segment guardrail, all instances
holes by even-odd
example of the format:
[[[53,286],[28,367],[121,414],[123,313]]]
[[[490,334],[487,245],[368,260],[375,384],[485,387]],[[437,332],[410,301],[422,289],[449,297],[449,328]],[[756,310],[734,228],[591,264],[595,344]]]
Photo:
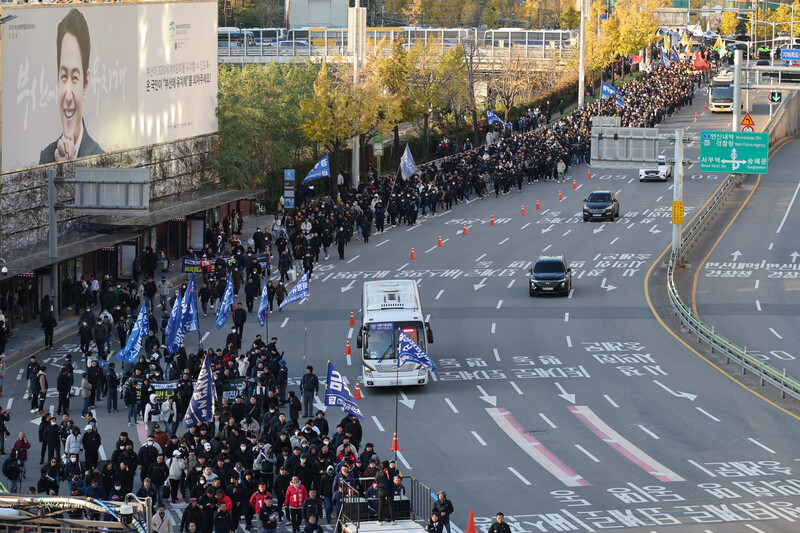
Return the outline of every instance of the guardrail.
[[[744,375],[749,370],[760,377],[761,384],[770,383],[781,391],[782,399],[788,395],[800,400],[800,381],[786,374],[785,369],[778,369],[749,353],[746,347],[741,347],[716,332],[714,326],[709,326],[699,319],[681,299],[674,282],[674,271],[684,251],[693,246],[703,231],[716,214],[723,203],[733,190],[741,185],[741,178],[739,174],[730,174],[727,179],[682,239],[678,251],[671,253],[667,268],[667,291],[673,311],[679,318],[682,324],[698,338],[698,342],[703,342],[709,346],[712,353],[718,351],[726,356],[726,364],[732,360],[740,366]],[[793,99],[789,98],[782,103],[765,129],[769,134],[774,131],[777,124]]]

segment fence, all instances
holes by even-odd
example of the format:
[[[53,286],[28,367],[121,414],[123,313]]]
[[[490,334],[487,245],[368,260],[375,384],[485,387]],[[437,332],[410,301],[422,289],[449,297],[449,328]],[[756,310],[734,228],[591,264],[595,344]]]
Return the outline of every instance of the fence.
[[[341,482],[344,486],[344,494],[340,516],[341,523],[351,532],[357,532],[362,523],[377,520],[377,496],[367,497],[366,489],[373,483],[373,478],[360,478],[358,483]],[[394,516],[396,520],[407,520],[426,523],[431,514],[436,495],[430,488],[413,477],[404,477],[402,482],[405,487],[405,495],[393,497]]]

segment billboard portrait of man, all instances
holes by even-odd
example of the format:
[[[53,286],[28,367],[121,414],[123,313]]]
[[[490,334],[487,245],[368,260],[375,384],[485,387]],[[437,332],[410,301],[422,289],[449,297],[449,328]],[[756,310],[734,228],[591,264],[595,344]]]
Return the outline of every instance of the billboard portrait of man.
[[[39,164],[68,161],[77,158],[105,153],[100,145],[89,136],[83,117],[84,107],[88,93],[90,76],[89,68],[91,45],[88,25],[82,13],[73,7],[58,24],[56,49],[57,53],[57,106],[62,129],[61,136],[41,151]]]

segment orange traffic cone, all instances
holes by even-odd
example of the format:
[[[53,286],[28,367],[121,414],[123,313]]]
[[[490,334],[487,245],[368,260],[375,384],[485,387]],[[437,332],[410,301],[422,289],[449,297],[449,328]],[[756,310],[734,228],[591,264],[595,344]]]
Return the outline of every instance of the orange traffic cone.
[[[354,399],[364,399],[364,397],[362,394],[360,389],[358,380],[356,380],[355,388]]]
[[[467,227],[466,223],[464,223],[463,228],[462,235],[468,235]]]
[[[355,326],[356,325],[354,315],[354,313],[351,309],[349,325],[351,326]]]
[[[704,107],[705,110],[708,110],[708,104],[709,103],[705,102]]]
[[[562,201],[563,199],[562,192],[563,191],[559,190],[558,199],[558,201]]]
[[[416,259],[415,252],[414,253],[414,249],[412,246],[411,250],[411,254],[410,259]]]
[[[698,115],[696,111],[695,113],[694,120],[697,121],[698,119]]]
[[[540,210],[541,209],[540,204],[540,202],[538,198],[537,197],[536,206],[536,210]]]
[[[521,216],[522,216],[526,215],[525,208],[524,204],[522,204],[521,212]]]
[[[490,223],[491,226],[495,225],[494,217],[493,214],[491,214]]]
[[[401,449],[399,446],[396,429],[394,432],[392,444],[390,450],[395,452],[397,451],[401,451]]]
[[[345,354],[343,355],[353,355],[351,348],[350,340],[348,339],[347,338]]]
[[[577,185],[575,179],[573,179],[573,183],[572,188],[573,190],[577,190]]]
[[[592,179],[590,170],[587,170],[587,179]]]
[[[442,240],[441,235],[439,235],[438,240],[437,248],[438,247],[443,247],[443,243]]]
[[[465,529],[465,533],[477,533],[475,526],[473,509],[470,509],[469,517],[468,522],[467,528]]]

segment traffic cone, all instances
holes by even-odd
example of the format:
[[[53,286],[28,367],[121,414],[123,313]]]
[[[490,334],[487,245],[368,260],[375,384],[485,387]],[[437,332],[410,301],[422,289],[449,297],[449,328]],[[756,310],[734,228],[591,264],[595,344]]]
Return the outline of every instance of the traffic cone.
[[[573,183],[572,188],[573,190],[577,190],[577,185],[575,179],[573,179]]]
[[[592,179],[590,170],[587,170],[587,179]]]
[[[463,228],[462,235],[468,235],[467,227],[466,223],[464,223]]]
[[[558,199],[558,201],[562,201],[563,199],[562,192],[563,191],[559,190]]]
[[[521,216],[525,216],[526,215],[525,208],[524,204],[522,204],[521,212]]]
[[[394,452],[401,451],[401,449],[399,446],[396,429],[394,432],[392,444],[390,450]]]
[[[695,113],[694,120],[697,121],[698,119],[698,115],[696,111]]]
[[[355,326],[356,325],[354,315],[354,313],[351,309],[349,325],[351,326]]]
[[[410,259],[416,259],[415,252],[414,253],[414,249],[412,246],[411,250],[411,254]]]
[[[538,198],[537,197],[536,206],[536,210],[540,210],[541,209],[540,204],[540,202]]]
[[[351,348],[350,340],[348,339],[347,338],[345,354],[343,355],[353,355]]]
[[[465,529],[465,533],[477,533],[475,526],[473,509],[470,509],[469,517],[468,522],[467,528]]]
[[[437,248],[438,247],[443,247],[443,243],[442,240],[441,235],[439,235],[438,240]]]
[[[708,110],[708,104],[709,103],[705,102],[704,107],[705,110]]]
[[[494,218],[493,214],[491,214],[490,223],[491,226],[494,226],[495,224]]]
[[[364,397],[362,394],[360,389],[358,380],[356,380],[355,388],[354,399],[364,399]]]

